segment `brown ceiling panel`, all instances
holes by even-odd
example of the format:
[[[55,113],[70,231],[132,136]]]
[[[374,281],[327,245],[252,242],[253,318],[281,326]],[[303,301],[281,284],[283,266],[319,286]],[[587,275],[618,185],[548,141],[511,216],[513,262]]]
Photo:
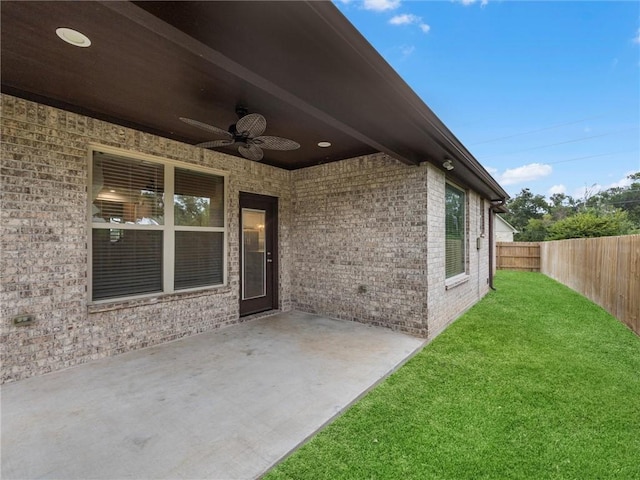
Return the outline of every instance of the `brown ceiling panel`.
[[[235,109],[237,104],[244,104],[250,111],[262,113],[267,119],[267,134],[292,138],[302,145],[302,149],[291,152],[266,151],[265,163],[286,168],[297,168],[373,152],[373,148],[311,117],[307,118],[294,108],[213,64],[206,62],[172,42],[143,28],[112,10],[94,2],[2,2],[2,82],[7,91],[26,92],[54,101],[58,105],[73,106],[153,132],[163,132],[165,136],[195,143],[215,139],[207,133],[178,121],[183,116],[226,128],[237,120]],[[90,48],[77,48],[62,42],[54,33],[60,25],[69,26],[88,35],[93,42]],[[316,144],[329,139],[336,148],[321,149]],[[235,150],[225,149],[228,153],[237,154]]]
[[[470,185],[481,184],[500,197],[504,192],[442,123],[330,2],[301,1],[265,2],[242,1],[184,2],[28,2],[0,1],[2,91],[193,144],[217,138],[178,119],[183,116],[226,129],[238,119],[234,109],[240,104],[265,116],[268,125],[265,134],[291,138],[302,145],[296,151],[265,151],[263,162],[289,170],[380,151],[385,152],[408,164],[429,160],[438,165],[447,155],[465,163],[464,174]],[[80,49],[62,42],[54,33],[57,27],[69,27],[88,35],[93,45]],[[325,150],[316,145],[320,140],[333,143]],[[226,152],[238,156],[237,150],[227,148]]]

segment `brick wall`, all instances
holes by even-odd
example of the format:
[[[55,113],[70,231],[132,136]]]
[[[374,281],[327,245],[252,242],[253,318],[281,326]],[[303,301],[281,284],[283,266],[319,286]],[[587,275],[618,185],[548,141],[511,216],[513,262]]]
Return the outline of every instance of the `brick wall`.
[[[237,322],[239,280],[238,191],[246,191],[279,197],[280,309],[291,309],[290,280],[290,172],[162,138],[2,94],[0,206],[1,240],[0,270],[2,274],[0,291],[2,382],[20,379],[138,348],[160,343]],[[228,285],[204,292],[177,294],[142,300],[104,305],[87,305],[87,219],[88,149],[90,142],[230,172],[228,188]],[[31,326],[17,327],[11,323],[12,316],[31,313],[36,320]]]
[[[487,291],[488,246],[485,240],[480,251],[475,250],[475,239],[480,233],[479,216],[480,198],[471,191],[468,196],[469,247],[468,278],[461,285],[446,287],[444,270],[444,174],[432,165],[407,166],[381,153],[290,172],[191,146],[2,94],[0,158],[0,218],[1,226],[0,341],[3,383],[195,334],[238,322],[239,260],[238,215],[240,190],[279,197],[279,309],[295,309],[382,326],[422,336],[434,336]],[[87,210],[88,148],[92,143],[228,171],[228,285],[207,291],[173,294],[127,302],[90,305],[87,298],[88,242]],[[20,314],[34,314],[35,324],[16,328],[10,320]]]
[[[294,309],[322,313],[338,318],[360,321],[421,335],[426,334],[426,210],[426,167],[406,166],[382,153],[299,170],[292,172],[293,258],[292,292]]]
[[[455,285],[445,280],[445,191],[446,177],[442,171],[427,163],[418,167],[405,165],[382,153],[300,170],[292,172],[293,258],[292,293],[294,309],[326,314],[338,318],[360,321],[422,336],[433,337],[488,292],[488,238],[482,238],[480,251],[476,247],[476,238],[486,233],[486,210],[483,231],[480,196],[467,190],[468,230],[467,276]]]
[[[428,280],[427,295],[427,306],[429,314],[429,326],[428,337],[433,338],[489,291],[488,280],[489,274],[488,267],[489,250],[488,225],[488,202],[483,202],[480,196],[474,192],[467,190],[467,249],[467,277],[455,283],[445,281],[445,207],[444,202],[446,178],[444,173],[431,165],[428,165],[427,185],[428,195],[427,247],[429,251],[427,271]],[[477,237],[481,237],[479,250],[477,250]],[[481,208],[485,209],[484,215],[481,214]]]

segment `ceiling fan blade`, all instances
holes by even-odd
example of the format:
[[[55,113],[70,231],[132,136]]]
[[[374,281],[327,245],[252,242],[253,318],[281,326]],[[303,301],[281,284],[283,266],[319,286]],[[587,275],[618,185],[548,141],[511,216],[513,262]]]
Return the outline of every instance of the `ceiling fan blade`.
[[[263,156],[263,152],[261,148],[256,145],[252,144],[240,145],[238,149],[240,154],[246,158],[250,160],[258,161],[262,160]]]
[[[300,144],[292,140],[286,138],[274,136],[260,136],[252,139],[251,141],[262,148],[266,149],[279,150],[294,150],[300,148]]]
[[[221,140],[208,141],[206,142],[200,143],[195,145],[196,147],[207,148],[212,148],[228,146],[235,144],[234,140],[228,139],[223,139]]]
[[[181,117],[180,116],[180,120],[192,126],[211,132],[228,137],[232,137],[232,134],[226,130],[207,124],[189,118]]]
[[[246,115],[239,119],[236,125],[236,130],[238,134],[250,138],[256,137],[262,135],[266,128],[266,119],[262,115],[255,113]]]

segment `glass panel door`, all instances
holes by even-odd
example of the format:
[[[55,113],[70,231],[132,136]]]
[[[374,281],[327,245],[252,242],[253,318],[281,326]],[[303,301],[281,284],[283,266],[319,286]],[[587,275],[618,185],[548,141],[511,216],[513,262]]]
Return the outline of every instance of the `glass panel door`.
[[[242,222],[242,263],[243,267],[242,298],[244,300],[266,296],[266,259],[265,238],[266,211],[262,210],[243,208],[241,216]]]

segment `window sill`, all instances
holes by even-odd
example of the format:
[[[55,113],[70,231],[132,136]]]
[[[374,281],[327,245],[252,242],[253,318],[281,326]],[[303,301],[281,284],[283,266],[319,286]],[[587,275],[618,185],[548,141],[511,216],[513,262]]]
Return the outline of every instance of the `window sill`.
[[[470,279],[470,275],[463,273],[450,278],[446,279],[445,284],[445,290],[449,290],[468,282]]]
[[[100,303],[88,303],[87,310],[89,314],[97,313],[116,310],[133,308],[182,300],[214,295],[227,294],[231,292],[231,288],[227,285],[225,285],[194,291],[177,292],[166,294],[160,293],[142,297],[127,299],[108,301],[104,301]]]

